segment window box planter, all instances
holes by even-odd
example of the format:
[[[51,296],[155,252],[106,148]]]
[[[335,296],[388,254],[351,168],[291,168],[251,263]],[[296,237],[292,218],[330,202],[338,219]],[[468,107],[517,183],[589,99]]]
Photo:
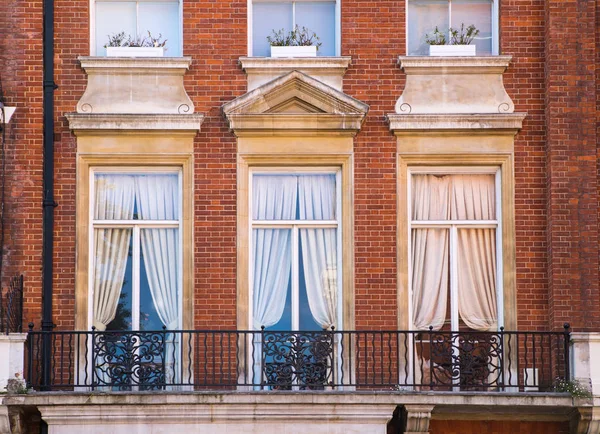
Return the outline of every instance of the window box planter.
[[[106,47],[106,51],[107,57],[163,57],[164,53],[164,47]]]
[[[449,56],[476,56],[476,45],[429,45],[429,55],[432,56],[442,57]]]
[[[317,57],[317,46],[271,46],[271,57]]]

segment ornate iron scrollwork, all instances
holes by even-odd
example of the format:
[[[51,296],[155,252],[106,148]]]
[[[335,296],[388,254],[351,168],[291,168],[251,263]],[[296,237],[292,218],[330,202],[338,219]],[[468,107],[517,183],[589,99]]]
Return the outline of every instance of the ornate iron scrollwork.
[[[435,332],[430,336],[431,348],[431,380],[432,386],[460,386],[461,390],[483,390],[489,387],[502,387],[502,350],[500,336],[494,333],[469,333]]]
[[[103,332],[96,334],[93,344],[94,364],[93,376],[95,385],[111,387],[115,390],[131,391],[133,386],[140,386],[141,390],[163,389],[165,384],[165,333],[143,332],[139,333],[131,332]]]
[[[293,387],[297,387],[301,390],[318,390],[333,384],[333,332],[265,332],[262,348],[264,385],[271,388],[281,390],[292,390]]]

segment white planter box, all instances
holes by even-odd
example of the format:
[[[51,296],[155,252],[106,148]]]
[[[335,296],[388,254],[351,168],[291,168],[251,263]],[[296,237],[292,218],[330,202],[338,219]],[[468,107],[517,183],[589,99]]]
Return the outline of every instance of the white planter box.
[[[476,45],[430,45],[429,47],[430,51],[429,52],[430,56],[476,56]]]
[[[163,57],[164,51],[164,47],[106,47],[107,57]]]
[[[317,57],[317,46],[271,46],[271,57]]]

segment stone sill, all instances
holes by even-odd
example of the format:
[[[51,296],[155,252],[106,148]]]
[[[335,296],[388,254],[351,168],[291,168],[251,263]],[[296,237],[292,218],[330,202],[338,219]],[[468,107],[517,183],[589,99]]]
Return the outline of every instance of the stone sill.
[[[85,72],[89,74],[92,72],[97,74],[104,73],[108,74],[117,72],[123,73],[123,70],[139,69],[144,70],[160,70],[160,74],[168,74],[170,70],[172,74],[183,75],[189,68],[192,61],[192,57],[99,57],[81,56],[77,58]]]
[[[410,56],[399,56],[398,60],[398,64],[407,75],[412,74],[416,74],[423,75],[432,74],[436,75],[441,73],[448,74],[502,74],[510,64],[512,56],[475,56],[453,57]]]
[[[351,57],[347,56],[339,57],[322,57],[300,58],[281,58],[259,57],[240,57],[239,62],[243,71],[248,75],[248,92],[272,80],[293,70],[297,70],[309,75],[338,90],[342,91],[342,80],[345,73],[351,62]]]
[[[111,131],[139,131],[150,132],[154,131],[185,132],[193,132],[194,134],[199,131],[204,118],[203,114],[100,114],[68,113],[66,116],[69,122],[69,128],[77,134],[85,131],[89,132],[98,131],[102,132]]]
[[[388,114],[387,117],[391,131],[397,135],[403,132],[414,132],[418,131],[429,132],[451,131],[462,132],[466,131],[473,132],[478,130],[488,132],[497,130],[515,134],[522,126],[526,113],[471,114],[410,114],[410,105],[406,109],[408,114]]]

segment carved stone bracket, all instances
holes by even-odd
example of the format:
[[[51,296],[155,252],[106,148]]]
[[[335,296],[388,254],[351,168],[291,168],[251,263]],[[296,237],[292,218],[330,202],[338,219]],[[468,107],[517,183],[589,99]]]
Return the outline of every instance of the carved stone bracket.
[[[591,406],[587,407],[578,407],[573,416],[571,421],[570,434],[596,434],[600,433],[600,407],[596,406]]]
[[[429,433],[429,426],[431,418],[431,413],[434,407],[433,405],[404,405],[403,410],[403,434],[418,434]]]

